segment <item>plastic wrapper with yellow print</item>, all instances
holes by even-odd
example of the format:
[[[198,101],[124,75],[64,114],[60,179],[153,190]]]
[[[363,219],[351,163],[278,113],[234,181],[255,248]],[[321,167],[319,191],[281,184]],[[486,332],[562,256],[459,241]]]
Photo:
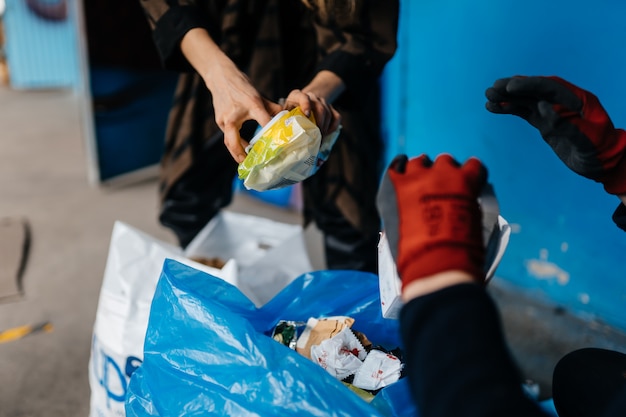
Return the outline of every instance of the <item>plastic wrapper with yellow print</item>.
[[[339,129],[323,137],[315,122],[313,115],[307,118],[298,106],[290,111],[285,110],[279,113],[262,129],[254,136],[246,150],[247,156],[238,168],[239,177],[246,188],[258,191],[263,191],[281,188],[300,182],[314,174],[327,159],[334,144],[339,134]]]

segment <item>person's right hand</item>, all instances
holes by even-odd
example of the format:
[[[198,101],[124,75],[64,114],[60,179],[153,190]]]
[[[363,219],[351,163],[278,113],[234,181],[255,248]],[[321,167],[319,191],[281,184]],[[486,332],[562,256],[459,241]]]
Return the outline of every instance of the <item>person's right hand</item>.
[[[227,62],[214,68],[209,77],[205,77],[205,81],[212,95],[216,123],[223,132],[225,145],[236,162],[240,163],[246,158],[245,147],[247,143],[240,137],[240,130],[244,122],[248,120],[255,120],[259,125],[263,126],[269,122],[274,115],[282,110],[282,106],[263,98],[260,94],[252,85],[246,75],[230,62]]]
[[[393,257],[404,288],[409,284],[419,279],[450,271],[463,271],[479,282],[484,280],[484,261],[485,251],[482,239],[482,222],[478,196],[486,183],[487,171],[478,159],[470,158],[462,166],[448,154],[442,154],[433,162],[425,155],[410,160],[404,155],[397,156],[391,163],[384,175],[377,197],[377,205]]]
[[[285,100],[284,106],[288,111],[295,107],[299,107],[307,116],[312,113],[316,124],[319,128],[323,137],[339,128],[341,120],[341,116],[337,110],[323,98],[312,92],[306,92],[296,89],[291,91]]]
[[[518,115],[538,129],[542,137],[551,147],[560,159],[574,172],[603,184],[607,192],[618,195],[626,193],[626,131],[619,129],[615,129],[613,123],[595,95],[576,86],[558,77],[531,76],[533,77],[517,76],[497,80],[485,93],[487,98],[486,109],[493,113]]]

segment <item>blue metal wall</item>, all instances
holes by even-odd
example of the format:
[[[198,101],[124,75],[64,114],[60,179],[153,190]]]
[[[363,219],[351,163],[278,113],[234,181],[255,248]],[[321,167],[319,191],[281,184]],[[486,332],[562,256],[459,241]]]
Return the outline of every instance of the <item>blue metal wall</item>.
[[[558,75],[596,94],[609,112],[617,127],[626,127],[626,27],[626,1],[530,0],[523,2],[484,0],[465,1],[455,0],[422,1],[404,0],[401,4],[400,48],[384,75],[384,116],[389,160],[397,153],[436,155],[446,151],[461,159],[476,155],[487,165],[501,205],[502,214],[513,226],[513,234],[497,276],[583,315],[590,314],[622,329],[626,329],[626,280],[621,259],[626,252],[626,235],[611,222],[611,215],[619,200],[604,193],[602,186],[570,172],[543,141],[536,130],[514,116],[491,114],[484,109],[484,91],[498,78],[514,75]]]

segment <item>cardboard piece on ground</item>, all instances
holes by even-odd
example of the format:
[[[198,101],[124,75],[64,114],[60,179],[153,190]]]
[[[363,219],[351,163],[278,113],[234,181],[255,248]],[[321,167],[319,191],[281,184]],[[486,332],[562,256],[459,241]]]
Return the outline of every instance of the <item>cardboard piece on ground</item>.
[[[0,303],[5,302],[14,301],[23,295],[22,278],[27,262],[30,245],[30,229],[27,221],[22,218],[2,218],[0,221]]]

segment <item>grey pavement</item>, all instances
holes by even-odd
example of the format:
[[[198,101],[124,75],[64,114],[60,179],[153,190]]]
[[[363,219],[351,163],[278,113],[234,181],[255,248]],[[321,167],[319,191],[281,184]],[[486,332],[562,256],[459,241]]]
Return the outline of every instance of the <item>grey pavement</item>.
[[[78,98],[68,91],[16,91],[0,87],[0,218],[26,218],[32,229],[32,245],[24,276],[24,296],[17,300],[0,302],[0,331],[25,325],[49,322],[54,326],[51,332],[39,332],[0,345],[0,417],[86,417],[89,413],[88,363],[92,330],[112,227],[116,220],[121,220],[164,241],[174,242],[173,236],[157,222],[157,193],[154,179],[114,190],[93,186],[87,181],[87,161]],[[561,356],[572,349],[585,346],[598,346],[622,350],[626,345],[626,335],[599,323],[584,321],[572,316],[565,309],[540,302],[521,293],[496,277],[490,287],[502,311],[506,333],[514,354],[526,376],[540,383],[543,397],[549,395],[551,369]],[[299,224],[301,218],[299,213],[270,206],[239,195],[230,209]],[[319,237],[314,230],[308,233],[310,250],[316,266],[322,266]]]
[[[112,192],[91,186],[87,180],[87,162],[77,97],[69,91],[15,91],[4,88],[0,92],[0,217],[24,217],[30,224],[32,235],[31,250],[24,276],[24,295],[22,300],[0,304],[0,329],[5,330],[19,326],[49,321],[54,327],[53,331],[36,333],[18,340],[0,345],[0,415],[15,417],[40,416],[87,416],[89,409],[89,390],[86,365],[89,357],[91,334],[108,247],[109,236],[116,218],[164,239],[169,235],[156,224],[156,197],[154,184],[146,183]]]

